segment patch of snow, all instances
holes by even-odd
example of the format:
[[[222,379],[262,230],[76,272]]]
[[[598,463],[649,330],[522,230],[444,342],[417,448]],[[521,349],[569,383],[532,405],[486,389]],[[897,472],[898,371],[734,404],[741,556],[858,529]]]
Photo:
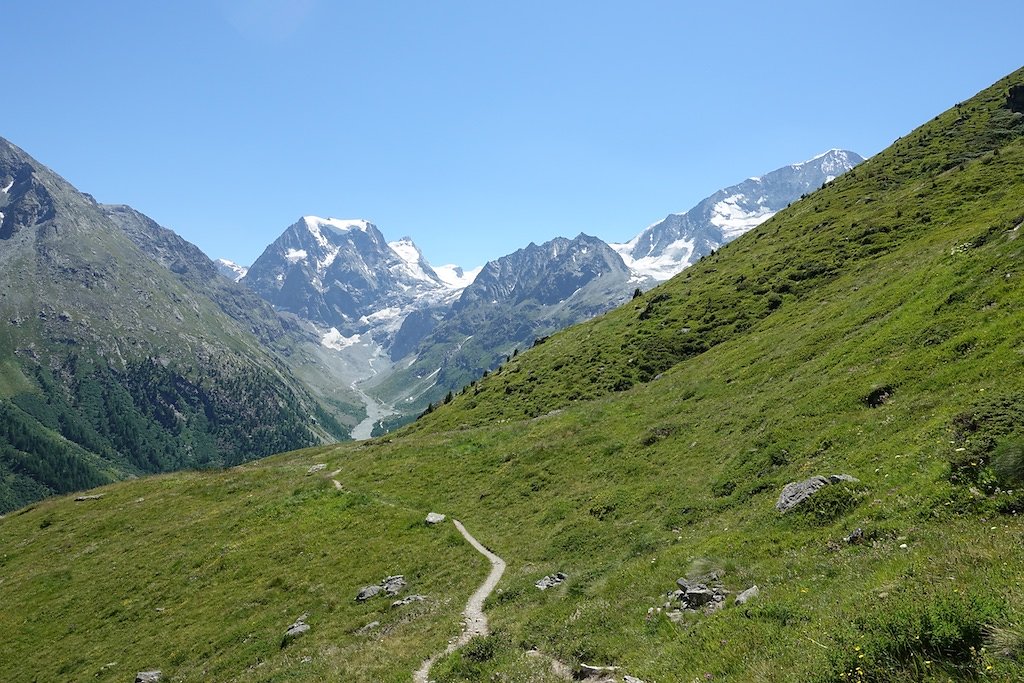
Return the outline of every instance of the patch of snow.
[[[366,232],[370,223],[363,219],[344,219],[326,218],[311,215],[302,217],[308,228],[311,232],[319,233],[321,228],[325,227],[333,230],[337,232],[346,232],[354,229],[359,231]]]
[[[433,271],[429,273],[427,271],[430,267],[426,263],[419,249],[409,237],[403,237],[400,241],[387,243],[393,252],[402,260],[405,273],[415,279],[435,284],[437,283],[437,277],[432,277]]]
[[[855,162],[851,160],[847,152],[838,148],[834,148],[817,155],[806,161],[797,164],[793,164],[791,168],[798,169],[809,164],[816,162],[821,161],[820,167],[822,172],[833,177],[840,175],[855,166]]]
[[[346,337],[339,332],[336,328],[333,327],[321,337],[321,345],[328,348],[340,351],[361,341],[360,335],[356,334],[351,337]]]
[[[389,307],[374,312],[368,315],[365,315],[360,318],[359,322],[365,325],[378,323],[395,320],[404,316],[402,309],[398,307]]]
[[[330,265],[338,251],[324,234],[323,229],[329,230],[335,233],[343,233],[353,230],[358,230],[364,232],[368,231],[369,222],[361,219],[345,219],[323,218],[311,215],[302,217],[307,229],[314,238],[319,246],[328,254],[326,262],[317,266],[322,269]]]
[[[459,266],[452,264],[441,265],[433,269],[443,283],[453,289],[463,289],[473,282],[482,270],[483,266],[477,267],[468,271]]]
[[[233,273],[232,277],[235,282],[239,281],[247,274],[248,268],[237,264],[227,259],[219,258],[215,262],[224,269],[225,269]]]
[[[734,194],[718,202],[713,206],[710,222],[721,229],[725,241],[730,241],[756,227],[773,216],[775,212],[769,209],[761,207],[756,211],[751,212],[741,207],[740,202],[746,198],[741,194]]]
[[[668,245],[660,256],[648,256],[638,259],[634,259],[627,254],[620,252],[626,264],[634,273],[660,281],[669,279],[690,265],[695,246],[695,240],[679,239]]]
[[[13,187],[14,182],[13,178],[7,185],[7,186],[1,189],[0,190],[1,193],[7,194],[12,187]]]
[[[304,250],[288,249],[284,256],[287,261],[292,264],[295,264],[308,258],[308,253]]]

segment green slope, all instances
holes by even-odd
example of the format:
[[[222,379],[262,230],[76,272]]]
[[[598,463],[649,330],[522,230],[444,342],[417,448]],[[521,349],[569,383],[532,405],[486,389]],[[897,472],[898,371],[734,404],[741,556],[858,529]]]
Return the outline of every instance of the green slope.
[[[433,629],[429,640],[383,636],[394,662],[377,668],[343,668],[365,656],[324,647],[311,652],[310,675],[268,636],[250,651],[232,641],[188,650],[186,635],[168,631],[164,648],[139,667],[165,668],[178,680],[202,680],[202,668],[219,668],[218,680],[248,680],[242,663],[259,656],[271,667],[258,680],[381,680],[407,680],[418,658],[440,649],[461,603],[487,570],[456,538],[441,548],[418,522],[430,508],[455,515],[510,565],[497,593],[485,604],[495,635],[438,663],[432,675],[439,681],[540,680],[531,647],[570,663],[613,664],[646,681],[1012,681],[1024,679],[1022,485],[1024,481],[1024,268],[1024,124],[1006,105],[1008,88],[1024,86],[1023,70],[956,107],[658,289],[590,323],[556,334],[410,427],[379,441],[275,457],[222,475],[180,475],[119,485],[100,505],[146,497],[149,486],[188,490],[220,487],[217,497],[165,501],[161,517],[193,515],[192,537],[218,539],[227,527],[215,515],[285,507],[304,492],[312,498],[304,515],[252,517],[267,537],[262,552],[239,550],[234,573],[206,578],[221,604],[249,601],[293,544],[290,534],[305,516],[324,514],[346,498],[323,483],[294,484],[313,461],[340,468],[343,484],[374,505],[409,511],[406,526],[385,524],[370,544],[362,532],[341,539],[354,550],[330,571],[390,573],[378,543],[421,560],[421,576],[450,602],[408,628]],[[19,597],[55,570],[76,574],[73,556],[96,544],[81,572],[83,584],[137,545],[112,529],[131,523],[138,535],[154,539],[153,562],[172,562],[178,545],[162,534],[157,516],[137,520],[113,505],[106,514],[64,499],[0,521],[0,547],[11,548],[0,587],[5,632],[15,632],[39,613],[81,616],[120,606],[139,592],[107,585],[102,599],[81,588]],[[762,593],[746,606],[672,620],[659,611],[678,577],[713,571],[734,594],[756,583]],[[0,655],[0,669],[17,681],[54,671],[73,680],[103,664],[62,644],[56,618],[33,632],[33,642],[51,644],[45,666],[21,653]],[[832,472],[854,475],[861,483],[830,486],[786,516],[774,508],[786,482]],[[353,632],[369,615],[352,608],[349,588],[323,623],[337,634]],[[221,545],[200,543],[189,551],[201,567],[221,559]],[[127,637],[97,628],[93,647],[114,651]],[[76,530],[73,536],[47,540],[47,514]],[[532,583],[557,570],[569,575],[562,586],[541,592]],[[178,617],[200,623],[208,613],[186,603]],[[274,635],[302,608],[276,614]],[[473,578],[445,575],[463,565],[473,567]],[[133,581],[151,580],[154,571],[131,569]],[[860,542],[843,540],[860,528]]]

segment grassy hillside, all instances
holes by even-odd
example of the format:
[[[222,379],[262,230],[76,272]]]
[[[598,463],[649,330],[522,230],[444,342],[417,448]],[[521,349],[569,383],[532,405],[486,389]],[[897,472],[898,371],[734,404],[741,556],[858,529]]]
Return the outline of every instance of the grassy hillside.
[[[170,680],[265,681],[352,680],[405,681],[424,657],[445,644],[449,633],[455,632],[462,599],[487,572],[487,562],[467,546],[453,528],[429,528],[422,522],[426,513],[353,489],[336,491],[325,471],[307,475],[312,464],[335,461],[310,452],[260,467],[156,477],[110,486],[95,500],[50,499],[0,522],[0,562],[5,609],[0,612],[0,629],[5,635],[0,671],[3,681],[131,681],[138,670],[161,669]],[[383,596],[361,604],[353,599],[360,588],[403,573],[409,585],[400,595],[427,594],[428,600],[396,609]],[[289,644],[283,639],[286,629],[305,612],[310,631]],[[374,620],[380,625],[359,632]]]
[[[201,680],[206,667],[220,680],[291,680],[304,672],[274,638],[302,611],[323,615],[323,627],[340,646],[309,650],[309,680],[406,680],[420,657],[439,649],[454,630],[454,614],[487,569],[450,531],[422,527],[421,514],[430,509],[453,514],[509,564],[499,592],[486,602],[494,635],[440,661],[432,674],[438,681],[543,680],[526,652],[534,648],[568,663],[614,664],[646,681],[1014,681],[1024,679],[1024,526],[1018,514],[1024,509],[1024,268],[1024,125],[1005,105],[1010,85],[1024,85],[1022,70],[930,123],[658,289],[595,321],[557,334],[408,428],[378,441],[283,455],[222,474],[178,475],[120,485],[98,502],[56,500],[0,522],[3,574],[4,633],[33,627],[28,640],[51,644],[45,663],[30,658],[27,644],[0,655],[3,679],[28,680],[41,671],[76,680],[132,639],[98,620],[89,631],[94,654],[60,640],[70,624],[124,606],[187,551],[192,568],[175,573],[179,624],[218,623],[217,634],[242,630],[223,608],[267,594],[267,573],[295,575],[296,535],[313,534],[306,558],[322,553],[317,518],[326,515],[333,545],[347,550],[322,569],[346,585],[331,612],[318,591],[302,588],[260,615],[262,645],[176,629],[161,632],[163,649],[124,668],[166,668],[176,680]],[[352,587],[401,570],[387,550],[416,559],[419,575],[448,605],[381,639],[384,663],[350,634],[371,617],[352,602]],[[671,619],[661,610],[678,577],[698,578],[713,572],[733,595],[756,584],[761,594],[745,605]],[[860,482],[832,485],[784,516],[774,506],[785,483],[833,472],[854,475]],[[110,565],[144,549],[134,539],[152,539],[123,589],[112,580],[91,590]],[[339,494],[304,468],[324,461],[355,494]],[[380,523],[340,510],[348,495],[360,496]],[[217,597],[213,612],[185,599],[196,582]],[[143,516],[129,501],[181,491]],[[533,582],[558,570],[568,574],[566,583],[542,593]],[[258,657],[270,668],[251,674],[245,667]]]

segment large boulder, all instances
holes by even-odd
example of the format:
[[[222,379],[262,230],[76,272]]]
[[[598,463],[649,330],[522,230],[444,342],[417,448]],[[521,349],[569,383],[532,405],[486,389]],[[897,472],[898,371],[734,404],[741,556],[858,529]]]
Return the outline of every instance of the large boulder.
[[[789,482],[783,489],[776,504],[776,509],[781,513],[786,513],[810,497],[819,490],[829,485],[844,482],[859,482],[856,478],[846,474],[832,474],[827,477],[818,475],[799,482]]]
[[[360,589],[355,599],[359,602],[364,602],[374,597],[384,589],[379,585],[372,585],[370,586],[366,586]]]

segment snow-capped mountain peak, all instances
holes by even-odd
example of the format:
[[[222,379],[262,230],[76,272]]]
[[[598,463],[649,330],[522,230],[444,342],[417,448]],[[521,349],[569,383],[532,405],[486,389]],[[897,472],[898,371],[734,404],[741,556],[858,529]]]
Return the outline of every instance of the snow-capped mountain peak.
[[[658,281],[667,279],[690,265],[702,256],[756,227],[803,195],[812,192],[864,160],[858,154],[844,150],[831,149],[806,161],[786,166],[761,176],[750,177],[738,184],[715,192],[685,213],[671,214],[663,220],[648,227],[627,243],[611,244],[638,277],[648,277]]]
[[[247,274],[248,268],[237,264],[227,259],[219,258],[214,262],[219,272],[226,277],[236,282],[240,281]]]
[[[311,233],[318,235],[323,228],[327,228],[336,232],[346,232],[350,230],[358,230],[364,232],[368,231],[369,222],[363,219],[345,219],[325,218],[309,215],[302,218]]]
[[[397,241],[388,243],[389,248],[401,259],[399,267],[408,276],[421,281],[441,284],[441,280],[432,267],[428,264],[419,248],[410,237],[404,237]]]

